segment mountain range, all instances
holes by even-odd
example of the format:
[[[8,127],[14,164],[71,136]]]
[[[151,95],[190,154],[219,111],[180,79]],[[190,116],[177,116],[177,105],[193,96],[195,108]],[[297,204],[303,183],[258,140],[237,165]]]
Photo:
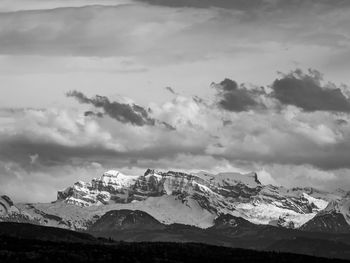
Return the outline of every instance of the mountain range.
[[[1,196],[0,201],[0,221],[23,223],[55,227],[89,233],[94,236],[126,241],[198,242],[215,245],[264,250],[274,250],[350,259],[350,192],[339,190],[332,192],[323,191],[312,188],[287,188],[280,186],[262,185],[256,173],[243,174],[235,173],[227,173],[211,174],[203,172],[192,174],[172,171],[164,172],[148,169],[142,176],[125,175],[115,170],[105,172],[101,177],[92,179],[91,182],[78,182],[57,193],[57,200],[50,203],[13,203],[8,196]]]

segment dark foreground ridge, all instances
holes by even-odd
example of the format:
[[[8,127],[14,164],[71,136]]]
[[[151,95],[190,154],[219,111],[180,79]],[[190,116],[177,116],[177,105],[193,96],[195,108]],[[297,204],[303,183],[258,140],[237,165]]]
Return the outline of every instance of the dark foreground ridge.
[[[222,215],[216,218],[213,226],[206,229],[197,228],[197,227],[179,224],[166,225],[161,223],[150,215],[142,211],[122,210],[109,211],[88,228],[88,233],[96,237],[110,238],[116,241],[139,242],[176,242],[199,243],[218,246],[247,249],[251,249],[261,251],[275,251],[284,252],[322,257],[347,259],[350,260],[350,234],[340,234],[309,232],[266,225],[256,225],[242,218],[229,215]]]
[[[116,242],[107,239],[95,238],[87,234],[83,234],[67,230],[37,226],[27,224],[7,223],[0,223],[0,256],[1,262],[82,262],[124,262],[128,263],[141,262],[170,262],[174,263],[181,262],[199,262],[203,263],[208,262],[269,262],[276,263],[291,262],[295,263],[300,262],[316,263],[337,262],[348,262],[343,260],[337,259],[318,258],[310,256],[294,254],[274,252],[266,252],[233,248],[215,246],[198,243],[154,242]]]
[[[303,262],[314,263],[336,263],[347,262],[342,260],[336,259],[319,258],[310,256],[273,252],[260,252],[251,250],[237,249],[207,245],[198,243],[173,243],[151,242],[132,243],[120,242],[107,244],[100,242],[95,244],[85,243],[56,242],[39,240],[24,239],[0,236],[0,254],[1,262],[59,262],[118,262],[129,263],[143,262],[147,263],[164,262],[169,262],[173,263],[182,262],[187,263],[199,262],[203,263],[222,262],[235,262],[239,263],[248,262],[293,263]]]

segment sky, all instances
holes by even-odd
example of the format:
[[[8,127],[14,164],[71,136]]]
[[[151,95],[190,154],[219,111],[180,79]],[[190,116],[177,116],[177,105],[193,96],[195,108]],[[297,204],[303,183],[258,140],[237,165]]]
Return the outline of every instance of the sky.
[[[214,173],[226,171],[245,172],[256,171],[263,183],[294,187],[299,186],[314,187],[330,191],[340,188],[350,189],[350,26],[350,2],[346,0],[62,0],[0,0],[0,192],[19,202],[46,202],[55,200],[57,191],[79,180],[89,181],[109,169],[116,169],[128,174],[141,174],[148,168],[194,172],[203,170]]]

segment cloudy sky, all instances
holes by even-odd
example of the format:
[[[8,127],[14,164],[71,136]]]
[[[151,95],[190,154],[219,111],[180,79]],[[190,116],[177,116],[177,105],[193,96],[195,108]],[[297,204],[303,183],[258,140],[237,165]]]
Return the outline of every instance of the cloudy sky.
[[[53,201],[57,191],[79,180],[90,180],[108,169],[114,168],[130,174],[141,174],[147,167],[188,171],[257,171],[262,181],[288,187],[311,186],[323,189],[350,188],[350,1],[346,0],[0,0],[0,192],[7,194],[16,201]]]

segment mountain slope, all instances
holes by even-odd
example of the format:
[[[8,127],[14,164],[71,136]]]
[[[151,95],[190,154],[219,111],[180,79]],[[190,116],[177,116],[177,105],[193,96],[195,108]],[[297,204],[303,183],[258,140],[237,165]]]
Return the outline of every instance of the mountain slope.
[[[123,210],[121,211],[111,211],[107,213],[93,224],[88,230],[89,233],[97,237],[113,238],[115,240],[138,242],[142,241],[163,242],[194,242],[215,245],[263,250],[268,250],[285,251],[312,255],[335,256],[350,259],[350,235],[338,235],[323,233],[310,233],[297,230],[280,228],[266,225],[256,225],[244,219],[230,215],[222,215],[218,217],[212,227],[205,229],[179,224],[166,225],[162,224],[152,217],[141,211]],[[303,247],[296,244],[292,246],[287,245],[294,240],[302,240]]]
[[[337,201],[332,201],[325,209],[321,211],[312,219],[304,224],[300,229],[307,231],[318,231],[334,233],[350,233],[350,197],[346,197],[342,199]]]
[[[128,210],[118,210],[110,211],[105,214],[97,221],[93,225],[89,227],[89,232],[105,232],[103,231],[111,232],[116,231],[131,230],[140,229],[147,230],[164,229],[163,225],[158,221],[150,215],[142,211],[136,210]]]

